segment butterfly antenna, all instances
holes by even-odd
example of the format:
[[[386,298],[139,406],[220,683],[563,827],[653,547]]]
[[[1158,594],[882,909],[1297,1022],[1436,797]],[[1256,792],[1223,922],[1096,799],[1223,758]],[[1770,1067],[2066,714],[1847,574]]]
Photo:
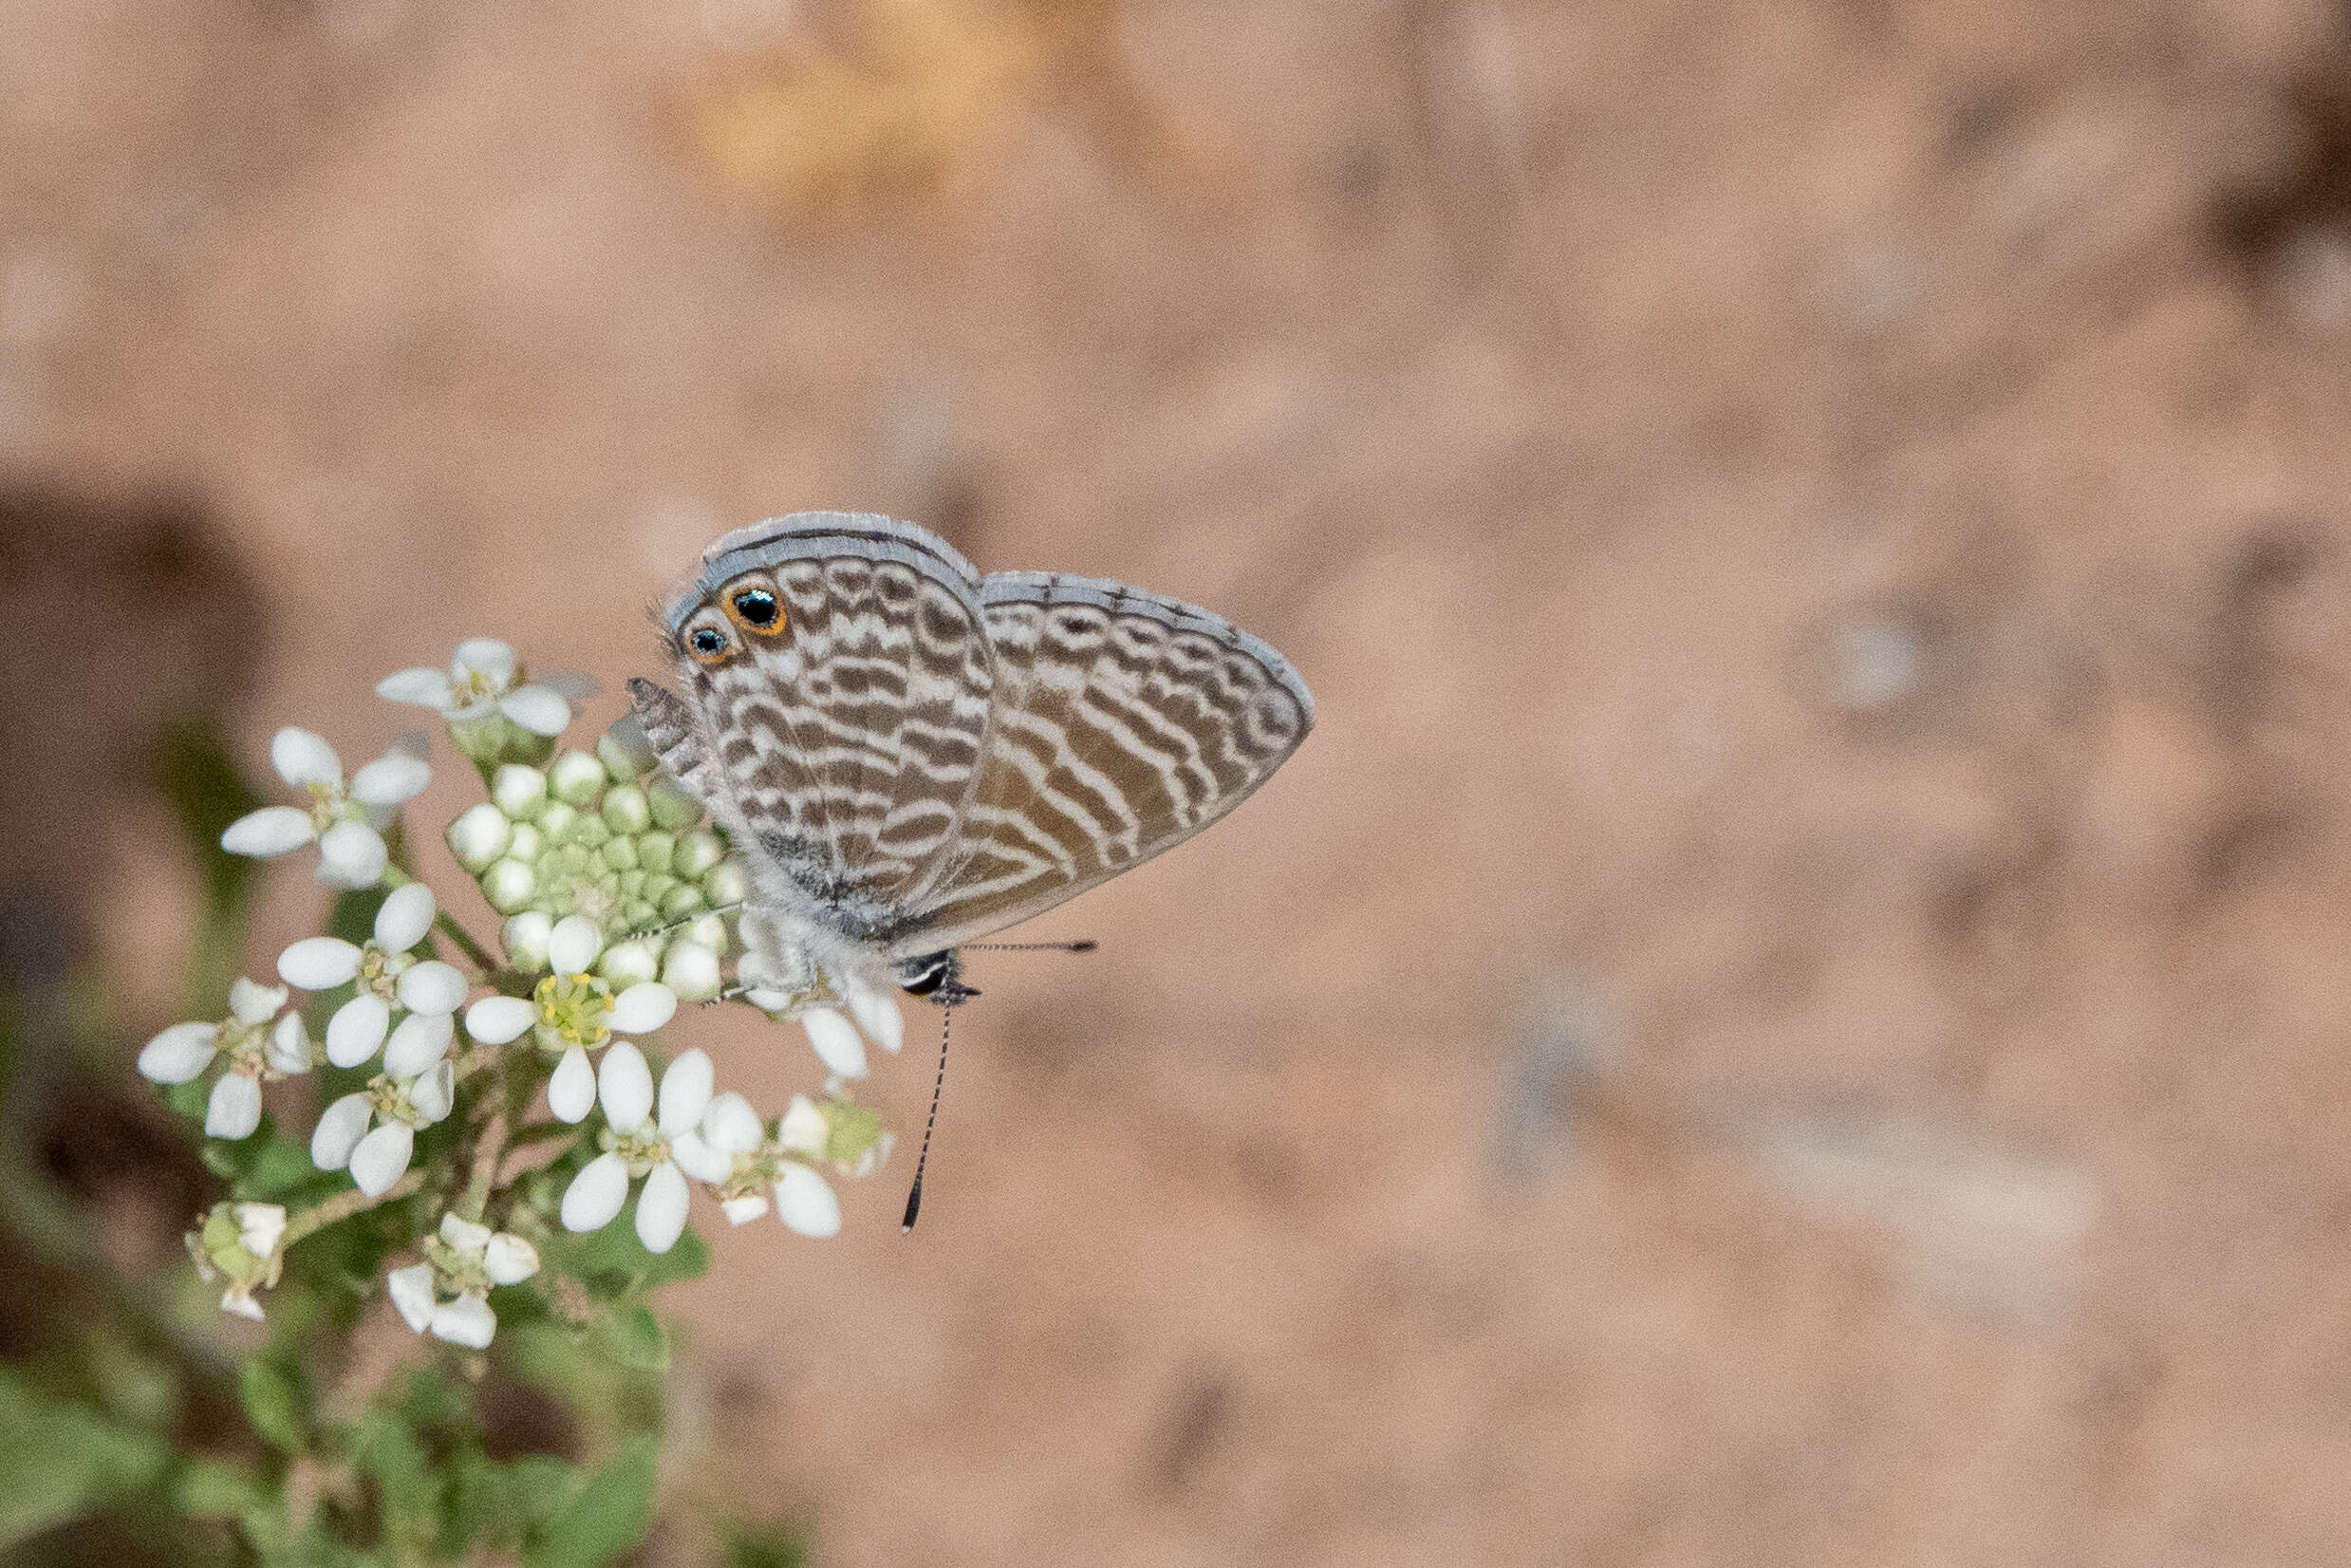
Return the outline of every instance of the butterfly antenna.
[[[1095,951],[1099,944],[1092,939],[1071,942],[965,944],[961,951],[1059,951],[1071,953],[1083,953]]]
[[[902,1234],[910,1233],[918,1216],[922,1200],[924,1176],[941,1096],[954,1009],[950,1006],[942,1009],[942,1025],[941,1049],[933,1093],[915,1173],[902,1219]]]

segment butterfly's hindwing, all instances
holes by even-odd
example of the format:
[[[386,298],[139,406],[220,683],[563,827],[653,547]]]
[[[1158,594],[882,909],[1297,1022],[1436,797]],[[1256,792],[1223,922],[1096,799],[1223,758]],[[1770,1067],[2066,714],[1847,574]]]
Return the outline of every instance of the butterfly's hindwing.
[[[1314,719],[1311,696],[1285,660],[1261,642],[1204,610],[1116,584],[1059,574],[1002,573],[983,580],[980,602],[997,677],[985,767],[961,819],[961,837],[946,873],[891,949],[893,956],[955,944],[1030,917],[1170,847],[1220,818],[1258,787],[1303,740]]]

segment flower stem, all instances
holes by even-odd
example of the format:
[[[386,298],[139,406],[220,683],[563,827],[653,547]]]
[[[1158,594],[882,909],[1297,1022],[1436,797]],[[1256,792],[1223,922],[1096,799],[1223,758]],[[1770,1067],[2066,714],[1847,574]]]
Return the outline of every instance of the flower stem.
[[[447,911],[438,911],[434,924],[451,939],[479,969],[480,977],[485,980],[497,973],[501,966],[478,942]]]
[[[288,1221],[280,1246],[289,1246],[325,1226],[383,1204],[405,1199],[423,1185],[424,1174],[422,1170],[410,1170],[381,1194],[371,1198],[355,1188],[293,1215]]]

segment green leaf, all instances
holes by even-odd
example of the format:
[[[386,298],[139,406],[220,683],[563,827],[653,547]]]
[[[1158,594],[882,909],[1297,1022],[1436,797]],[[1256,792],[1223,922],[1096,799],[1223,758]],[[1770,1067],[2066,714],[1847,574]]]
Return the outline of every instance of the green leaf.
[[[637,1292],[700,1278],[708,1270],[710,1256],[707,1244],[690,1226],[667,1254],[651,1254],[635,1236],[633,1225],[615,1223],[585,1235],[558,1233],[541,1245],[542,1254],[557,1272],[573,1275],[600,1300],[615,1300]]]
[[[154,1483],[167,1465],[170,1451],[160,1441],[118,1426],[93,1410],[36,1390],[6,1372],[0,1372],[0,1546],[11,1543],[92,1510]]]
[[[641,1304],[617,1310],[606,1321],[602,1336],[616,1360],[633,1370],[654,1372],[666,1372],[670,1359],[670,1341],[662,1324],[649,1308]]]
[[[177,1513],[194,1519],[229,1520],[237,1519],[261,1499],[262,1489],[259,1480],[242,1466],[218,1461],[194,1460],[184,1463],[173,1480],[170,1503]]]
[[[386,1538],[416,1545],[432,1540],[438,1522],[438,1484],[423,1449],[406,1425],[388,1412],[378,1410],[366,1415],[359,1428],[354,1450],[361,1468],[376,1480],[383,1498]]]
[[[550,1455],[525,1455],[514,1460],[507,1468],[516,1504],[524,1520],[531,1525],[543,1525],[563,1511],[580,1492],[583,1482],[580,1470],[569,1462]]]
[[[290,1454],[301,1452],[307,1446],[301,1392],[292,1376],[268,1360],[257,1358],[247,1362],[240,1372],[239,1390],[241,1402],[256,1432],[273,1447]]]
[[[807,1568],[808,1559],[805,1544],[796,1533],[774,1525],[737,1524],[725,1527],[724,1562],[727,1568]]]
[[[548,1526],[537,1550],[527,1559],[536,1568],[604,1568],[643,1541],[654,1521],[657,1440],[648,1434],[625,1439],[614,1458],[596,1472],[573,1501]]]

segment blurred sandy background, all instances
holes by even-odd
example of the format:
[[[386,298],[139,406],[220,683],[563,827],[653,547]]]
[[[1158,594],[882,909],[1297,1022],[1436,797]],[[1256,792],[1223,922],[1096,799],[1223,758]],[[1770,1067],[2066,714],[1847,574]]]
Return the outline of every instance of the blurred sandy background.
[[[1030,928],[1102,940],[1095,959],[985,957],[959,1037],[923,1228],[897,1235],[905,1166],[855,1190],[840,1241],[722,1232],[712,1277],[682,1294],[706,1448],[677,1484],[810,1521],[819,1564],[2286,1564],[2351,1556],[2351,910],[2343,733],[2351,714],[2351,28],[2320,3],[1814,5],[606,0],[560,7],[437,0],[9,0],[0,6],[0,478],[95,509],[12,534],[0,571],[10,639],[9,871],[72,887],[134,1036],[170,1018],[188,875],[135,790],[86,829],[120,763],[101,741],[194,692],[240,689],[244,756],[290,720],[368,756],[410,719],[362,693],[377,676],[487,632],[606,682],[654,668],[643,607],[721,528],[809,506],[883,509],[939,528],[980,565],[1113,575],[1213,606],[1289,652],[1318,694],[1320,729],[1228,825]],[[798,1037],[711,1017],[694,1035],[763,1103],[816,1074]],[[917,1126],[931,1064],[923,1047],[880,1067],[872,1094]],[[308,915],[313,888],[281,869],[253,964]]]

